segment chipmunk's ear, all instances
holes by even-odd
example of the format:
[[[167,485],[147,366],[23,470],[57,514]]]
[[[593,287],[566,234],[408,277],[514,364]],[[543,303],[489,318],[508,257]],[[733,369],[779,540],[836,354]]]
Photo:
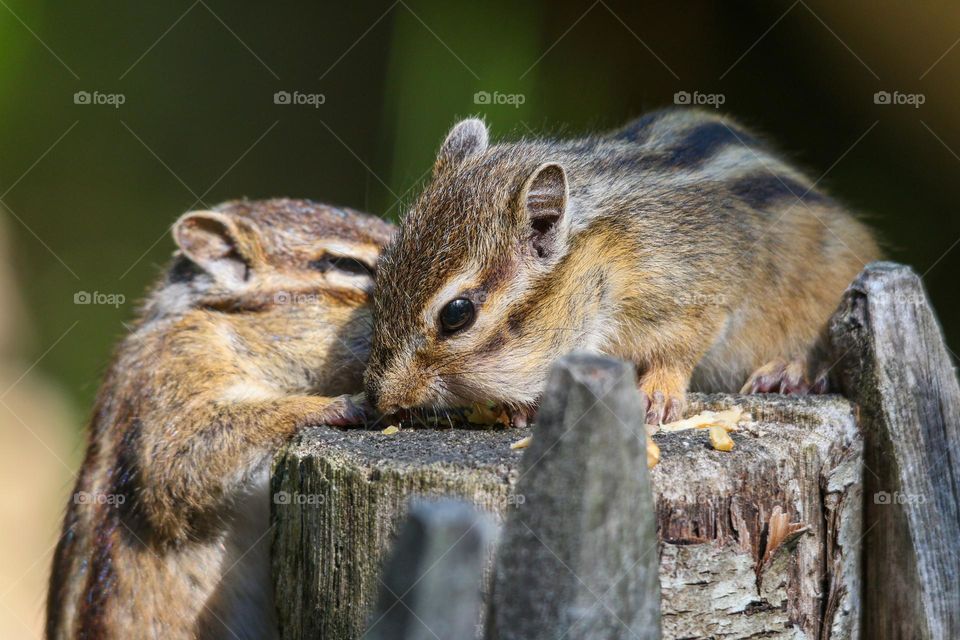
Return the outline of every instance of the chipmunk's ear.
[[[524,222],[527,228],[530,253],[540,258],[550,258],[560,253],[565,246],[569,224],[566,213],[568,194],[566,174],[561,165],[554,163],[548,163],[537,167],[528,179],[521,193],[521,204],[524,214]]]
[[[193,211],[182,215],[173,226],[173,237],[180,250],[185,256],[208,272],[216,279],[229,286],[238,285],[247,278],[249,267],[254,260],[258,252],[256,240],[256,229],[246,221],[239,221],[226,214],[214,211]]]
[[[471,118],[460,122],[450,131],[440,149],[434,168],[434,175],[438,174],[444,169],[459,163],[469,156],[484,151],[488,145],[488,131],[484,122],[479,119]]]

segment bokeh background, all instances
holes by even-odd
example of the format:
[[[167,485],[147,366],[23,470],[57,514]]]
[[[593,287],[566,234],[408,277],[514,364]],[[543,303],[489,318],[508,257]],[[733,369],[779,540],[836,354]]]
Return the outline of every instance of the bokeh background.
[[[881,233],[891,258],[913,265],[926,283],[954,351],[960,350],[956,278],[960,264],[960,82],[960,4],[953,2],[781,1],[725,2],[520,0],[481,2],[448,1],[231,3],[224,0],[188,0],[163,2],[0,0],[0,394],[0,638],[39,635],[44,583],[60,514],[82,449],[82,426],[114,343],[135,313],[135,302],[173,251],[167,228],[180,213],[237,197],[297,196],[329,201],[395,217],[418,191],[446,129],[460,117],[481,114],[502,138],[540,132],[568,135],[611,128],[649,109],[672,104],[678,91],[715,103],[772,138],[827,189],[865,215]],[[98,293],[101,304],[75,304],[81,292]],[[876,92],[889,92],[890,104],[877,103]]]

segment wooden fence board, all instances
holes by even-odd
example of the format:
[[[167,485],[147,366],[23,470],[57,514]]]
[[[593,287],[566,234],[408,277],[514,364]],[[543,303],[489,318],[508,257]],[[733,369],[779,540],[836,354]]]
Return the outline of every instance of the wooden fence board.
[[[446,638],[468,640],[479,635],[484,567],[496,530],[489,517],[466,502],[448,499],[418,500],[412,505],[384,570],[377,608],[364,637],[373,640],[433,640]]]
[[[534,440],[521,465],[516,491],[526,499],[508,515],[498,549],[488,637],[503,640],[618,638],[657,640],[661,637],[656,519],[646,459],[646,432],[642,418],[644,412],[632,365],[593,355],[574,354],[560,359],[554,366],[539,414]]]
[[[890,263],[876,263],[868,267],[849,288],[831,324],[832,347],[838,362],[834,372],[846,395],[858,403],[865,437],[864,586],[864,638],[911,638],[960,639],[960,417],[960,387],[939,326],[918,277],[910,268]]]

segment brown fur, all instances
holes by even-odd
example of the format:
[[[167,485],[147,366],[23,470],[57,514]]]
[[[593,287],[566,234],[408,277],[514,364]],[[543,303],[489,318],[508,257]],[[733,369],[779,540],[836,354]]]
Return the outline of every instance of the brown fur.
[[[342,394],[358,392],[367,352],[370,323],[367,301],[370,278],[315,270],[309,262],[333,251],[372,263],[393,229],[373,216],[304,201],[270,200],[229,202],[210,212],[184,215],[173,230],[181,250],[146,302],[134,330],[121,343],[99,393],[91,423],[88,448],[65,519],[63,535],[56,552],[48,599],[47,634],[48,638],[262,638],[276,635],[267,557],[269,508],[267,480],[269,461],[279,445],[302,427],[350,418],[351,403]]]
[[[485,124],[471,119],[455,127],[441,148],[432,181],[403,220],[398,234],[381,259],[374,301],[374,337],[366,381],[367,394],[384,412],[404,407],[496,400],[521,409],[536,405],[552,361],[574,348],[608,353],[637,363],[641,387],[653,401],[649,419],[670,419],[682,412],[686,389],[737,391],[750,373],[771,360],[806,358],[846,286],[863,266],[880,255],[871,233],[850,213],[738,124],[715,114],[684,110],[666,110],[646,116],[609,135],[562,141],[526,140],[488,145]],[[478,310],[473,326],[448,336],[438,329],[438,313],[445,301],[467,296]]]

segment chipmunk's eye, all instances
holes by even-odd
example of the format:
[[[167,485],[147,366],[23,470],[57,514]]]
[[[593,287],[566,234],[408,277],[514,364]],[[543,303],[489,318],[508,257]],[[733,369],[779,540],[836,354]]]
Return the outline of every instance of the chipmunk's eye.
[[[335,270],[351,275],[364,275],[373,277],[373,270],[365,263],[357,259],[339,256],[326,256],[311,261],[308,266],[313,269],[323,272]]]
[[[475,315],[475,309],[473,303],[469,300],[465,298],[457,298],[447,303],[440,311],[440,322],[444,331],[450,333],[456,332],[466,328],[473,322]]]

